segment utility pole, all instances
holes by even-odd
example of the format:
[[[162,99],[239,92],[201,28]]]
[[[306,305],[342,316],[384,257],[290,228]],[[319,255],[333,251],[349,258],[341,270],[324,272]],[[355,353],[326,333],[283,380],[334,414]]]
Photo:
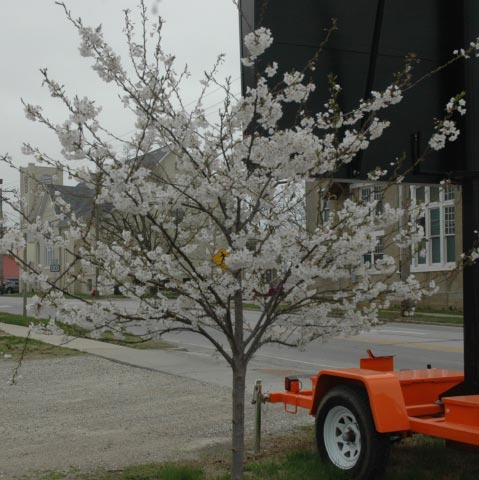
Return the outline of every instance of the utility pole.
[[[0,179],[0,238],[2,238],[4,234],[4,227],[3,206],[3,191],[2,187],[3,183],[3,179]],[[4,256],[2,253],[0,256],[0,293],[2,289],[1,286],[2,282],[3,284],[4,274]]]
[[[22,314],[25,318],[27,315],[27,284],[25,280],[23,282],[23,293],[22,298],[23,296],[22,309]],[[25,231],[24,235],[25,243],[23,254],[24,268],[26,267],[28,258],[27,255],[27,234]]]

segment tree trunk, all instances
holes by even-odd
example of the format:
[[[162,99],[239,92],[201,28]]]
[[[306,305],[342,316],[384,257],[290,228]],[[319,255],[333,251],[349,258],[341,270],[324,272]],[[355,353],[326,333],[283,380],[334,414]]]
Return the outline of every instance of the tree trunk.
[[[239,288],[234,297],[234,341],[232,346],[233,354],[233,361],[232,365],[233,373],[232,413],[233,418],[232,447],[232,459],[231,476],[232,480],[243,480],[244,444],[245,402],[245,393],[247,362],[244,355],[244,322],[243,299],[241,288]],[[240,287],[242,283],[241,272],[237,272],[236,278]]]
[[[233,421],[232,444],[232,459],[231,476],[232,480],[243,480],[244,444],[245,404],[246,366],[245,362],[238,362],[233,368],[233,392],[232,396],[233,404]]]

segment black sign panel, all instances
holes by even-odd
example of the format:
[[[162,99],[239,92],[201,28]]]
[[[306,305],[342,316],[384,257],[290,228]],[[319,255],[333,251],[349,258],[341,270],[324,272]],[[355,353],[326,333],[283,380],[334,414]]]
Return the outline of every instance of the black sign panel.
[[[283,71],[301,69],[318,48],[332,17],[338,18],[339,31],[335,33],[321,57],[317,74],[314,80],[320,87],[312,105],[313,110],[320,111],[325,98],[323,83],[328,73],[334,73],[343,87],[342,104],[344,109],[354,108],[359,98],[365,98],[370,90],[379,90],[391,83],[392,75],[402,69],[404,55],[415,51],[420,62],[415,71],[416,79],[433,70],[450,58],[453,51],[479,36],[479,0],[298,0],[294,2],[286,0],[240,0],[241,12],[241,36],[260,26],[270,27],[277,42],[259,65],[260,69],[274,60],[280,64]],[[432,132],[432,118],[441,118],[444,107],[450,97],[463,90],[467,93],[467,114],[462,126],[463,133],[458,140],[442,151],[429,156],[420,169],[407,176],[407,180],[414,183],[433,182],[450,175],[462,183],[463,250],[467,251],[476,244],[479,222],[479,61],[471,60],[427,78],[409,92],[402,103],[386,111],[384,117],[392,121],[392,128],[356,161],[355,169],[348,169],[341,178],[365,178],[366,173],[377,165],[387,169],[391,161],[404,154],[410,166],[416,155],[423,153]],[[479,394],[479,262],[464,270],[464,383],[444,394],[445,396]],[[254,72],[244,68],[242,74],[243,87],[254,84]]]
[[[275,42],[262,58],[258,66],[259,71],[274,61],[278,62],[281,71],[302,70],[318,49],[332,23],[332,18],[337,19],[338,30],[334,32],[320,56],[313,79],[318,86],[309,106],[312,112],[321,111],[328,96],[327,75],[334,74],[343,89],[340,99],[341,107],[346,111],[354,109],[361,98],[367,98],[372,90],[380,90],[392,83],[395,74],[404,68],[406,55],[414,51],[418,60],[413,72],[414,78],[418,79],[432,71],[452,57],[452,51],[463,46],[463,14],[459,2],[443,0],[300,0],[293,2],[286,0],[242,0],[241,37],[254,28],[265,26],[271,29]],[[425,79],[406,93],[401,103],[384,111],[381,117],[391,121],[391,127],[347,168],[339,176],[352,179],[362,179],[377,166],[390,170],[390,163],[403,157],[402,171],[408,171],[418,156],[423,154],[433,130],[434,118],[442,118],[446,104],[452,96],[464,90],[463,64],[459,64]],[[407,180],[413,182],[434,182],[463,170],[464,142],[460,139],[440,152],[431,152],[420,166],[408,174]],[[254,85],[255,72],[245,68],[243,72],[243,87]],[[284,126],[292,121],[293,112],[285,118]]]

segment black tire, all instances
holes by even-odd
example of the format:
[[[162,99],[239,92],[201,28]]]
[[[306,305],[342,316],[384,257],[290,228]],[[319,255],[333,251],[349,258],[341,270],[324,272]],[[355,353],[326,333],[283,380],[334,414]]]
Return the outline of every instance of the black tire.
[[[376,431],[366,391],[361,388],[343,385],[335,387],[328,392],[321,401],[316,416],[316,439],[319,453],[321,458],[338,469],[348,474],[355,480],[374,480],[383,478],[384,472],[389,455],[390,443],[388,435],[381,434]]]
[[[6,293],[9,294],[13,293],[13,289],[10,287],[6,289]]]

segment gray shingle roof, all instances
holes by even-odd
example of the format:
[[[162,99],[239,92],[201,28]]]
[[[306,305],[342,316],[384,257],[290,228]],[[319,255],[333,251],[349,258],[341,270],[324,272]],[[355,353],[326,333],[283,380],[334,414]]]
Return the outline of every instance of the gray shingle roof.
[[[158,164],[170,151],[167,147],[163,147],[145,154],[141,156],[139,156],[134,159],[128,160],[131,161],[137,160],[139,164],[143,167],[148,169],[153,170]]]
[[[95,194],[94,190],[82,183],[73,186],[57,185],[51,185],[47,186],[50,195],[54,200],[55,192],[59,192],[62,199],[71,206],[71,211],[79,218],[86,220],[92,213],[95,200]],[[127,161],[132,162],[136,160],[142,167],[153,170],[163,159],[170,151],[167,147],[164,147]],[[64,219],[60,224],[60,226],[68,225],[68,219]],[[108,209],[108,205],[102,205],[103,209]]]
[[[55,192],[59,192],[63,201],[70,205],[72,214],[73,212],[79,218],[85,219],[89,217],[93,211],[94,201],[94,190],[81,183],[74,186],[55,185],[49,186],[50,195],[53,199],[56,194]],[[60,225],[68,223],[65,219]]]

